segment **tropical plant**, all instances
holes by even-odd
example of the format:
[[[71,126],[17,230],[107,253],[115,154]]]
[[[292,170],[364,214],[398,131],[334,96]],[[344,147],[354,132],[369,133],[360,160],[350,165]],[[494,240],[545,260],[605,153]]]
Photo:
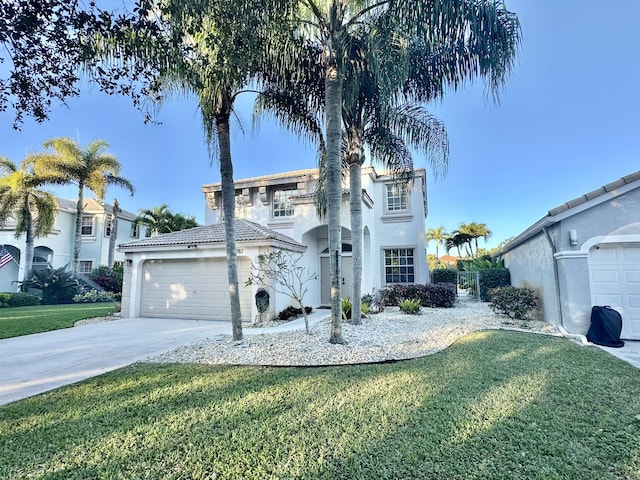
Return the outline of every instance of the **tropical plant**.
[[[84,191],[85,187],[95,194],[99,202],[104,201],[108,185],[116,185],[127,190],[133,195],[134,187],[128,180],[120,176],[120,164],[116,157],[103,151],[110,145],[102,140],[95,140],[91,142],[83,149],[72,139],[65,137],[61,137],[45,141],[44,147],[53,149],[54,153],[48,156],[42,156],[35,164],[35,172],[49,183],[61,185],[76,184],[78,188],[78,196],[76,204],[75,238],[71,265],[74,273],[78,272],[82,239],[82,219],[84,208]]]
[[[278,21],[288,14],[287,2],[256,0],[241,0],[233,2],[165,0],[154,6],[154,13],[159,13],[166,30],[166,36],[171,38],[178,47],[175,56],[160,73],[155,93],[174,94],[191,94],[197,97],[205,138],[212,160],[217,156],[221,177],[223,212],[226,236],[227,265],[232,323],[232,333],[235,341],[243,338],[239,295],[234,211],[235,195],[230,145],[230,119],[234,112],[234,102],[257,70],[257,66],[269,39],[269,33],[277,32],[286,22]]]
[[[440,226],[436,228],[429,228],[426,233],[426,238],[427,248],[431,241],[435,241],[435,267],[438,268],[439,258],[439,245],[445,245],[448,234],[444,226]]]
[[[72,271],[67,270],[67,265],[56,269],[33,270],[33,279],[28,282],[28,286],[41,291],[42,299],[42,303],[46,305],[72,303],[74,297],[78,292],[80,288],[80,284]]]
[[[34,155],[25,158],[19,167],[6,157],[0,157],[0,171],[4,174],[0,179],[0,225],[5,225],[10,219],[14,219],[16,223],[15,230],[16,239],[23,234],[26,235],[24,272],[22,282],[26,282],[31,279],[34,251],[34,239],[48,234],[55,222],[57,203],[54,196],[50,193],[40,189],[44,182],[34,171],[34,163],[38,157]]]
[[[398,304],[400,311],[406,314],[410,314],[415,315],[420,314],[420,309],[421,303],[419,299],[402,299]]]
[[[341,309],[342,319],[346,321],[352,319],[353,305],[353,303],[350,297],[346,297],[341,299]]]
[[[471,253],[469,250],[469,244],[471,237],[467,234],[456,230],[445,239],[445,246],[448,253],[452,248],[456,248],[458,253],[458,257],[461,258],[462,256],[461,247],[465,247],[466,256],[470,257]]]

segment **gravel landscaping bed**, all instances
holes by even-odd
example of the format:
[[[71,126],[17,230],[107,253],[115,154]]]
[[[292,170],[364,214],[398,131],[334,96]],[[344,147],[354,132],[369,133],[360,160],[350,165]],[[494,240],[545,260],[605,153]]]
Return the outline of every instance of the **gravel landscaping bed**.
[[[337,345],[328,343],[330,332],[330,321],[324,320],[311,327],[311,334],[300,331],[275,333],[245,334],[243,341],[235,342],[227,335],[220,335],[187,345],[148,360],[149,362],[289,366],[335,365],[379,362],[408,359],[428,355],[444,349],[462,336],[474,330],[487,329],[513,329],[549,335],[560,335],[554,327],[541,321],[516,321],[494,314],[485,302],[461,301],[453,308],[422,308],[421,315],[405,315],[396,307],[387,307],[384,312],[368,316],[357,326],[343,321],[342,331],[346,344]]]

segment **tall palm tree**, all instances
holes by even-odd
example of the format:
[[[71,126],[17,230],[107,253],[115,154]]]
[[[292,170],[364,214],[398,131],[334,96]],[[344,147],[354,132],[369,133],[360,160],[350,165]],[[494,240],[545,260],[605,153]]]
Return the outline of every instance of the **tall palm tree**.
[[[401,43],[403,33],[419,41],[413,43],[422,49],[423,44],[451,46],[471,44],[473,48],[489,44],[489,55],[479,55],[471,61],[442,66],[435,62],[448,77],[459,82],[473,72],[484,72],[497,84],[504,81],[504,73],[509,71],[519,37],[519,26],[516,18],[493,0],[419,0],[409,2],[398,0],[301,0],[299,35],[315,42],[323,49],[320,58],[323,69],[325,121],[327,191],[330,264],[331,268],[331,295],[332,327],[330,342],[341,343],[340,267],[341,239],[340,223],[341,195],[341,170],[342,112],[346,66],[349,60],[350,36],[354,30],[361,29],[375,34],[375,22],[384,13],[396,22]],[[433,84],[427,81],[431,74],[428,67],[414,68],[408,60],[405,64],[407,74],[398,76],[404,82],[411,70],[415,71],[414,82],[406,82],[403,93],[406,97],[419,100],[433,97],[432,88]],[[496,66],[489,61],[503,55],[509,60]]]
[[[16,222],[15,235],[17,239],[21,234],[26,234],[25,263],[22,282],[31,281],[34,252],[34,238],[47,235],[55,223],[57,204],[54,195],[40,189],[44,182],[35,174],[33,166],[37,156],[27,156],[19,166],[5,157],[0,157],[0,170],[4,174],[0,179],[0,225],[4,225],[9,218],[14,218]]]
[[[448,238],[448,234],[444,226],[440,226],[436,228],[429,228],[426,233],[426,239],[427,245],[432,241],[434,241],[436,250],[436,268],[439,261],[439,252],[438,245],[445,245],[446,239]]]
[[[485,241],[490,237],[492,233],[487,227],[485,223],[481,223],[472,222],[468,224],[460,224],[458,230],[459,231],[469,236],[468,242],[471,250],[471,256],[473,257],[477,256],[478,252],[478,238],[483,238]],[[475,254],[473,249],[473,245],[475,245]]]
[[[224,2],[208,0],[195,0],[191,3],[180,0],[163,0],[157,8],[169,35],[179,47],[178,54],[161,74],[157,87],[160,92],[171,94],[185,94],[196,95],[206,141],[212,161],[217,156],[221,178],[223,211],[226,236],[227,272],[229,287],[233,339],[237,341],[243,338],[239,293],[235,231],[235,194],[231,151],[230,120],[234,112],[235,99],[243,92],[256,69],[263,49],[267,47],[268,34],[277,31],[275,26],[283,23],[277,19],[286,17],[289,13],[286,7],[291,2],[280,2],[276,0],[243,0]]]
[[[72,269],[75,274],[78,270],[82,237],[82,219],[84,208],[84,191],[85,187],[94,193],[98,201],[103,203],[108,185],[114,185],[127,189],[133,196],[134,188],[130,181],[120,176],[121,165],[114,155],[103,151],[110,146],[107,142],[98,139],[90,142],[83,150],[76,141],[66,137],[61,137],[46,141],[43,147],[53,149],[54,154],[40,159],[35,163],[35,172],[49,183],[58,184],[76,184],[78,188],[78,196],[76,207],[75,236],[72,261]]]
[[[169,221],[169,217],[170,213],[166,204],[162,204],[161,206],[150,209],[141,209],[138,213],[135,223],[142,226],[146,227],[146,236],[149,237],[164,233],[168,233],[167,225]]]

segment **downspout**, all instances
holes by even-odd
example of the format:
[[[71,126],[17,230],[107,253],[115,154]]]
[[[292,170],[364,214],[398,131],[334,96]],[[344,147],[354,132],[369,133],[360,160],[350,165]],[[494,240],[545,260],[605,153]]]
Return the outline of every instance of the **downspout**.
[[[558,312],[558,316],[560,320],[560,323],[557,328],[564,337],[584,345],[590,344],[584,335],[570,333],[565,329],[562,311],[560,294],[559,277],[556,254],[557,252],[555,244],[547,227],[543,227],[543,231],[551,248],[553,260],[553,270]]]

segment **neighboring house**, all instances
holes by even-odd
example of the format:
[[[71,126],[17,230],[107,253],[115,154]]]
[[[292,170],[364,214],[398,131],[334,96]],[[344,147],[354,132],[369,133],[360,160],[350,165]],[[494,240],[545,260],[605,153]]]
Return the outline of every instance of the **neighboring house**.
[[[539,294],[544,320],[573,334],[586,334],[590,325],[591,307],[597,305],[608,305],[619,311],[623,318],[622,339],[640,339],[640,170],[566,203],[549,211],[547,215],[503,247],[497,254],[504,258],[506,267],[510,269],[512,285],[532,287]]]
[[[33,268],[37,269],[62,267],[71,264],[75,234],[76,201],[56,198],[58,206],[55,223],[48,236],[35,238],[35,246]],[[104,205],[93,199],[85,199],[82,228],[82,242],[80,254],[80,273],[90,273],[96,267],[107,264],[111,226],[112,206]],[[18,281],[22,280],[25,261],[23,253],[25,251],[26,235],[15,238],[15,222],[8,221],[0,230],[0,243],[12,255],[13,260],[0,268],[0,291],[15,292],[19,289]],[[135,214],[121,210],[118,215],[118,236],[116,244],[138,238],[138,227],[134,225]],[[124,260],[124,254],[116,250],[114,259],[122,264]]]
[[[440,256],[438,260],[438,264],[442,266],[443,265],[449,268],[453,268],[455,269],[457,267],[458,261],[462,260],[462,258],[455,256],[447,255]]]
[[[125,293],[123,297],[122,315],[132,317],[141,316],[229,320],[228,292],[220,183],[202,186],[206,204],[205,221],[207,226],[127,243],[119,246],[125,254]],[[244,285],[250,274],[251,262],[256,263],[259,254],[280,249],[303,253],[301,265],[317,275],[317,279],[309,283],[305,303],[313,307],[328,305],[330,284],[327,222],[318,218],[314,201],[314,189],[318,176],[317,168],[235,181],[236,199],[235,209],[238,264],[242,315],[243,321],[254,321],[258,314],[254,299],[258,287]],[[363,264],[362,293],[370,293],[391,284],[428,282],[424,223],[427,211],[425,169],[416,170],[414,183],[408,188],[399,187],[388,175],[378,173],[370,166],[362,169],[363,204]],[[348,189],[344,189],[342,207],[342,297],[351,296],[352,282],[351,240]],[[270,288],[270,314],[274,315],[292,302]]]

